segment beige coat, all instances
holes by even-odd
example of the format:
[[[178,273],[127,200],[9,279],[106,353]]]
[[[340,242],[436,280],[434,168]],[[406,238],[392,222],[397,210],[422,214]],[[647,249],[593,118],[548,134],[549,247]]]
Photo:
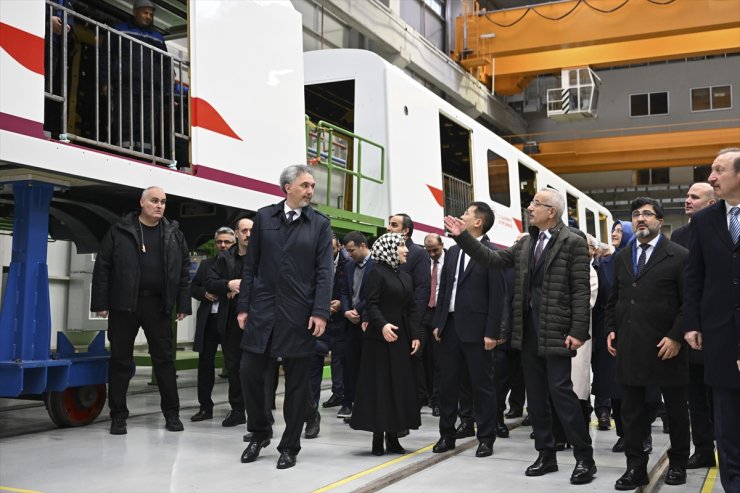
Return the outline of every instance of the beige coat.
[[[589,400],[591,389],[591,368],[592,346],[592,340],[589,338],[577,351],[576,355],[572,360],[572,368],[571,375],[574,391],[580,400]],[[590,264],[590,287],[591,291],[590,298],[590,308],[594,308],[598,291],[598,278],[596,270]],[[592,335],[591,321],[589,324],[589,336]]]

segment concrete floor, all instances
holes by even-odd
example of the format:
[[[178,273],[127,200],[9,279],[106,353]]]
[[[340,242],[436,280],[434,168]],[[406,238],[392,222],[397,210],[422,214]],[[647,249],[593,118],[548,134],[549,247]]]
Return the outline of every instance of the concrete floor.
[[[568,483],[574,460],[570,449],[558,454],[560,471],[538,478],[526,478],[523,471],[536,457],[528,426],[513,428],[510,438],[497,440],[492,458],[475,458],[477,440],[458,440],[458,449],[449,454],[432,454],[431,447],[438,438],[437,421],[428,407],[422,410],[422,427],[400,441],[409,452],[405,456],[390,455],[375,457],[370,454],[370,433],[353,431],[336,416],[337,408],[322,409],[321,433],[316,440],[303,440],[297,466],[287,470],[277,470],[275,466],[279,455],[276,448],[283,426],[281,413],[282,395],[279,388],[275,428],[276,438],[255,463],[241,465],[239,458],[246,444],[241,441],[247,427],[225,428],[219,423],[228,410],[225,379],[218,379],[213,399],[217,403],[213,420],[195,423],[189,421],[197,406],[194,370],[180,372],[179,379],[182,418],[186,428],[182,433],[166,432],[159,408],[159,398],[155,388],[147,384],[152,372],[141,367],[132,383],[129,399],[128,435],[110,436],[107,407],[94,423],[86,427],[59,429],[53,426],[41,402],[0,399],[0,491],[57,493],[78,492],[283,492],[290,491],[315,492],[386,491],[405,492],[510,492],[614,491],[613,484],[624,471],[625,457],[610,450],[616,439],[614,431],[601,431],[591,428],[598,470],[597,478],[589,485],[573,486]],[[716,469],[690,471],[687,484],[680,487],[664,486],[660,473],[668,440],[658,421],[653,428],[654,451],[649,464],[655,478],[643,491],[661,491],[673,493],[722,491]],[[331,395],[326,387],[322,393],[322,402]],[[517,427],[521,419],[508,422]]]

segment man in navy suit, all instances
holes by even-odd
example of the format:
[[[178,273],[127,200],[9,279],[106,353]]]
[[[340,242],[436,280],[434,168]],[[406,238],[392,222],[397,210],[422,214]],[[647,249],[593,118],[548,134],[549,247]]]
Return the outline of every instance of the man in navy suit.
[[[353,231],[344,236],[343,242],[345,249],[352,259],[345,266],[347,287],[341,304],[344,310],[344,316],[347,320],[345,335],[345,348],[343,361],[344,395],[341,407],[336,416],[340,418],[349,419],[351,415],[359,372],[359,368],[362,350],[362,316],[367,298],[365,280],[374,265],[366,237],[358,231]]]
[[[461,372],[467,371],[473,390],[475,420],[478,424],[477,435],[480,442],[475,457],[484,457],[492,455],[496,432],[497,404],[492,351],[499,341],[506,297],[506,285],[503,271],[482,266],[460,251],[460,247],[456,245],[450,249],[448,258],[443,269],[434,321],[434,336],[440,343],[440,438],[433,450],[436,454],[455,448],[455,424],[457,417]],[[461,217],[467,231],[489,248],[494,248],[485,234],[494,224],[494,214],[489,205],[483,202],[473,202]]]
[[[713,389],[714,427],[717,445],[722,486],[728,492],[740,492],[740,424],[737,419],[740,408],[740,147],[721,150],[713,163],[709,181],[719,202],[695,214],[692,220],[692,235],[686,272],[686,284],[684,304],[684,320],[685,338],[693,348],[705,351],[705,383]]]

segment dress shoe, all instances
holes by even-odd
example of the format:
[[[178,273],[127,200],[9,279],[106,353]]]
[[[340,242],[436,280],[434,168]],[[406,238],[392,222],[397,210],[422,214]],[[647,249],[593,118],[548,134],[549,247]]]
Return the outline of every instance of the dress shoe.
[[[243,435],[243,440],[244,442],[248,442],[252,441],[253,436],[253,432],[249,432]],[[271,429],[269,433],[269,438],[272,439],[273,437],[273,433]]]
[[[281,454],[278,460],[277,465],[277,469],[287,469],[295,466],[296,462],[296,454],[290,451],[286,450],[280,453]]]
[[[352,405],[342,405],[337,414],[338,419],[339,418],[350,418],[352,415]]]
[[[475,436],[474,424],[469,422],[462,422],[457,428],[455,432],[455,438],[460,439]]]
[[[521,426],[531,426],[531,420],[528,414],[522,421],[521,424]]]
[[[496,436],[500,438],[508,438],[510,435],[509,429],[506,424],[501,421],[496,425],[495,432]]]
[[[652,442],[652,437],[653,436],[649,435],[648,436],[643,442],[643,451],[646,455],[651,453],[653,449]]]
[[[508,419],[512,419],[520,417],[524,414],[522,410],[511,410],[504,415]]]
[[[261,449],[268,446],[270,442],[269,438],[261,441],[254,440],[250,441],[247,447],[243,452],[241,458],[241,462],[244,463],[254,462],[259,456]]]
[[[222,422],[222,427],[232,427],[247,423],[246,422],[246,416],[244,411],[238,411],[233,409],[228,412],[225,418]]]
[[[688,460],[686,468],[689,469],[705,468],[710,467],[716,467],[716,462],[715,457],[713,451],[712,454],[695,452]]]
[[[532,431],[529,436],[530,439],[535,439],[535,435],[534,431]]]
[[[320,414],[317,409],[312,415],[306,422],[305,437],[307,439],[312,439],[317,437],[320,431],[320,424],[321,418]]]
[[[127,433],[126,419],[118,417],[113,417],[111,423],[110,430],[110,434],[115,435],[123,435]]]
[[[602,431],[606,431],[610,430],[611,421],[607,413],[606,415],[599,416],[598,419],[598,430]]]
[[[383,433],[373,433],[372,447],[371,451],[373,455],[377,456],[381,456],[384,454],[383,441]]]
[[[171,416],[165,416],[166,423],[165,427],[168,431],[175,432],[179,432],[184,430],[184,426],[178,415],[173,415]]]
[[[629,469],[615,482],[615,489],[622,491],[632,490],[645,485],[649,484],[649,479],[645,471],[639,471],[635,469]]]
[[[455,443],[455,439],[450,437],[441,437],[438,441],[433,448],[433,453],[443,453],[455,449],[456,445]]]
[[[683,468],[671,466],[669,464],[669,468],[667,472],[664,480],[665,484],[670,485],[681,485],[686,483],[686,470]]]
[[[625,441],[623,437],[619,437],[617,441],[613,447],[612,448],[612,452],[617,453],[624,453],[625,449]]]
[[[398,434],[392,433],[385,433],[385,441],[386,451],[389,453],[399,454],[402,455],[406,453],[406,451],[400,444],[398,440]]]
[[[439,406],[433,406],[432,409],[432,415],[435,417],[439,417],[440,415],[440,410]]]
[[[591,482],[597,471],[596,465],[593,460],[577,460],[575,467],[570,478],[570,484],[586,484]]]
[[[328,408],[340,406],[343,399],[343,395],[337,394],[332,394],[330,398],[322,404],[323,409],[324,408]]]
[[[194,422],[197,422],[205,420],[212,419],[213,418],[213,414],[212,410],[208,410],[200,409],[199,411],[192,416],[191,416],[190,420]]]
[[[481,440],[475,454],[476,457],[487,457],[493,455],[493,440]]]
[[[558,466],[556,458],[554,454],[550,454],[540,453],[536,461],[526,469],[525,474],[527,476],[541,476],[549,473],[558,471]]]

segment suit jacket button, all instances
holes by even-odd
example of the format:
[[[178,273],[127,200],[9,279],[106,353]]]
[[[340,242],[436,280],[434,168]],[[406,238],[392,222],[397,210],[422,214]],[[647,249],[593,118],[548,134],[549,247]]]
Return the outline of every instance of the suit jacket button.
[[[635,304],[635,300],[633,299],[629,301],[631,302],[630,303],[633,305]]]
[[[635,283],[637,282],[633,283],[632,287],[633,285],[633,287],[637,287],[637,283]]]

